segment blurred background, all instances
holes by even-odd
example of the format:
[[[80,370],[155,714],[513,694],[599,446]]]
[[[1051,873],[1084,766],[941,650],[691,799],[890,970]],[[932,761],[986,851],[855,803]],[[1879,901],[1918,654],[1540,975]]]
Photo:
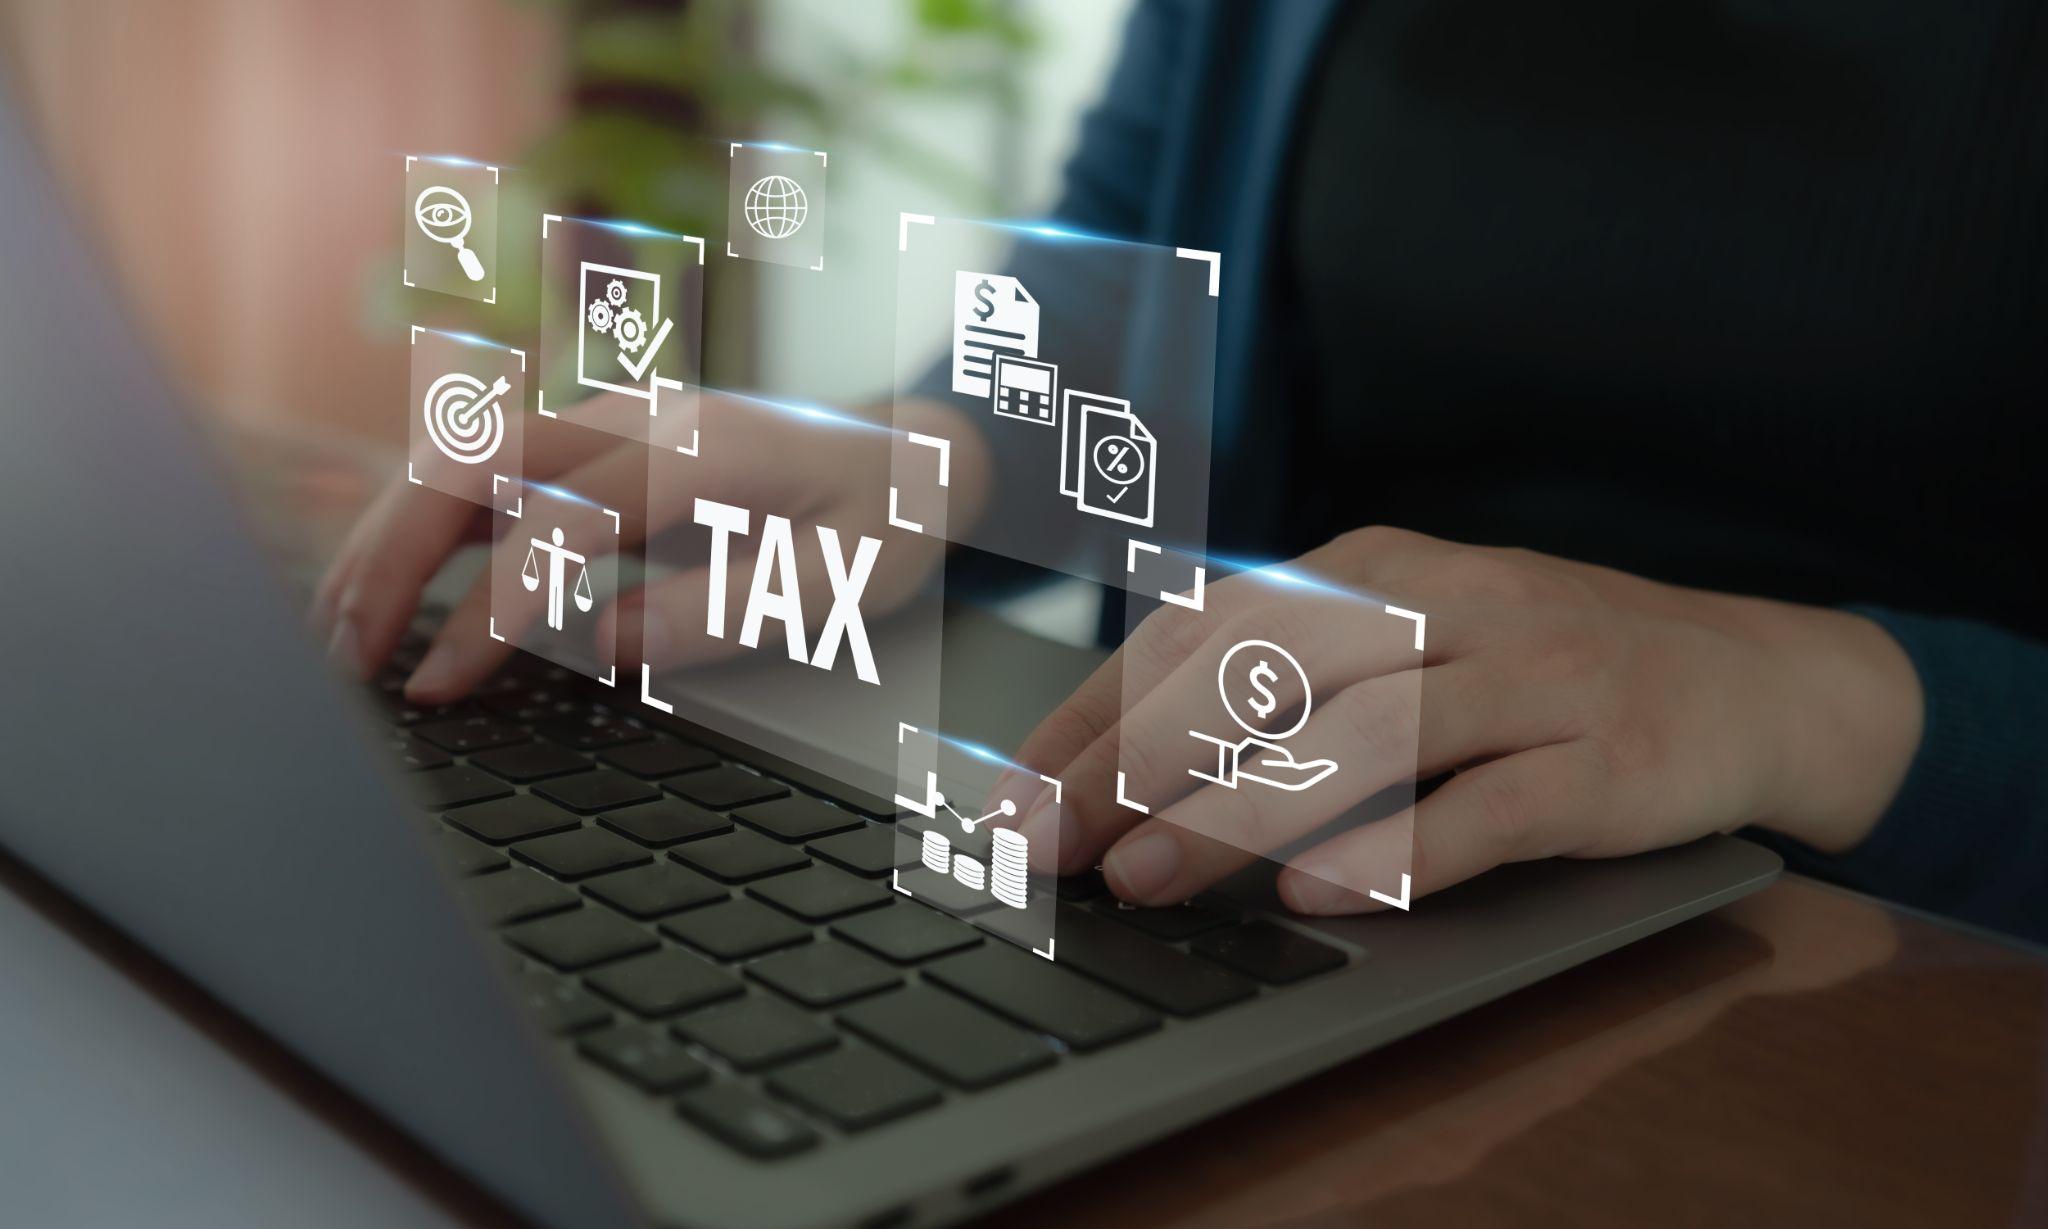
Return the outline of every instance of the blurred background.
[[[709,277],[706,338],[722,378],[843,403],[887,393],[896,213],[1029,218],[1047,210],[1080,113],[1099,92],[1129,0],[222,0],[0,0],[0,44],[62,174],[163,357],[239,450],[314,449],[375,460],[401,451],[408,426],[407,324],[473,328],[515,345],[533,342],[536,218],[541,209],[629,219],[712,237],[724,235],[727,140],[776,140],[831,151],[830,278]],[[505,166],[499,306],[489,309],[400,285],[399,254],[405,224],[404,153],[463,155]]]

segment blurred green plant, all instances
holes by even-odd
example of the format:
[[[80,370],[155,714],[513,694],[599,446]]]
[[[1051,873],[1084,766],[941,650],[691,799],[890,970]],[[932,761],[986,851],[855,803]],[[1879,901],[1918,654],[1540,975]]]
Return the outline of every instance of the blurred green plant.
[[[627,219],[671,231],[707,236],[724,234],[730,140],[770,138],[886,163],[978,214],[996,205],[995,159],[980,159],[921,141],[896,120],[904,105],[986,108],[996,132],[1014,127],[1022,104],[1019,68],[1040,41],[1019,0],[811,0],[859,7],[863,39],[851,39],[824,22],[807,25],[789,57],[766,54],[764,30],[781,9],[786,22],[802,10],[755,0],[524,0],[557,11],[567,44],[564,71],[570,97],[563,121],[522,156],[500,199],[501,218],[536,218],[541,211]],[[435,304],[445,323],[532,342],[538,317],[538,266],[529,244],[501,244],[495,306],[448,299]],[[375,313],[394,326],[418,315],[418,305],[377,293]],[[723,302],[706,310],[744,311],[745,303]],[[897,34],[875,39],[876,28]]]
[[[765,6],[757,0],[554,0],[564,9],[574,106],[565,122],[529,153],[525,167],[557,200],[575,200],[581,208],[700,235],[723,229],[728,140],[768,138],[819,148],[857,148],[980,211],[992,202],[986,167],[920,141],[892,119],[892,108],[905,99],[988,108],[999,125],[1021,106],[1016,65],[1038,40],[1012,0],[862,0],[865,27],[900,25],[902,36],[880,49],[861,46],[820,22],[803,27],[802,70],[786,68],[761,51]]]

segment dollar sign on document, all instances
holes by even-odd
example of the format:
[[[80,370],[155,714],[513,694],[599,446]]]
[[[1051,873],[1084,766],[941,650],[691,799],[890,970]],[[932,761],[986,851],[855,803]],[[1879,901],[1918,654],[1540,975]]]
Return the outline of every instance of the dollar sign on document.
[[[978,320],[985,322],[990,319],[996,311],[992,299],[996,289],[989,280],[984,279],[976,287],[974,293],[978,306],[973,310]]]
[[[1278,702],[1269,685],[1277,681],[1278,675],[1268,661],[1262,660],[1249,674],[1249,681],[1257,693],[1250,702],[1250,706],[1260,719],[1264,720],[1274,712]]]

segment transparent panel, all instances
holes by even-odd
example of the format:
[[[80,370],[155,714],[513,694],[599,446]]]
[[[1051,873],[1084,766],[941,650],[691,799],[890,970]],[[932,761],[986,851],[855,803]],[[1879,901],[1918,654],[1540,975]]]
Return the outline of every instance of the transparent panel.
[[[500,168],[461,159],[407,154],[405,161],[404,285],[496,304]]]
[[[706,394],[699,452],[648,451],[646,589],[637,606],[643,701],[724,732],[885,800],[894,786],[898,722],[930,726],[937,716],[942,645],[942,543],[887,523],[887,476],[894,433],[885,423],[752,397]]]
[[[905,723],[897,727],[898,765],[894,802],[907,813],[898,819],[896,862],[890,884],[898,892],[950,913],[1046,958],[1056,960],[1056,880],[1047,868],[1059,866],[1058,836],[1065,789],[1057,778],[1031,773],[984,746]],[[992,796],[1004,771],[1038,776],[1048,797],[1046,807],[1022,807],[1010,797]],[[1020,830],[1021,809],[1035,812],[1029,831]]]
[[[536,407],[541,415],[668,449],[688,451],[695,447],[700,376],[705,242],[700,238],[657,231],[635,224],[547,216],[542,220],[541,385]]]
[[[952,489],[948,540],[1103,583],[1127,586],[1134,548],[1201,553],[1206,546],[1220,256],[1210,253],[1078,236],[1047,227],[1017,227],[906,215],[900,220],[895,353],[897,423],[944,439],[953,452]],[[907,470],[897,476],[899,506],[913,505],[934,477]]]
[[[631,588],[638,577],[638,568],[622,553],[623,513],[551,483],[528,482],[518,508],[498,510],[495,520],[496,543],[491,560],[491,606],[488,635],[607,685],[616,685],[618,670],[613,638],[603,635],[604,616],[622,590]]]
[[[770,143],[733,142],[729,146],[730,164],[727,256],[820,270],[824,268],[827,209],[828,153]]]
[[[1266,859],[1287,864],[1355,896],[1349,906],[1407,905],[1412,864],[1424,625],[1422,615],[1303,571],[1299,564],[1242,572],[1220,580],[1192,560],[1168,555],[1150,566],[1196,576],[1189,589],[1131,596],[1124,656],[1116,800],[1130,823],[1166,824],[1215,847],[1207,861],[1227,869]]]
[[[476,337],[413,326],[410,335],[410,439],[407,480],[485,507],[516,507],[522,488],[526,353]]]

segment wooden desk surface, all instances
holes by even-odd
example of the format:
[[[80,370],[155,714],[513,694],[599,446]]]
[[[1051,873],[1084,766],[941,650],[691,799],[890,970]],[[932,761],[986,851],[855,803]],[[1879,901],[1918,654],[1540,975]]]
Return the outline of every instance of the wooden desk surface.
[[[1261,1227],[1547,1225],[1598,1226],[1773,1224],[1942,1226],[2048,1224],[2048,962],[2041,956],[1789,875],[1766,891],[1261,1100],[1006,1209],[985,1222],[993,1229],[1148,1225],[1184,1229]]]

